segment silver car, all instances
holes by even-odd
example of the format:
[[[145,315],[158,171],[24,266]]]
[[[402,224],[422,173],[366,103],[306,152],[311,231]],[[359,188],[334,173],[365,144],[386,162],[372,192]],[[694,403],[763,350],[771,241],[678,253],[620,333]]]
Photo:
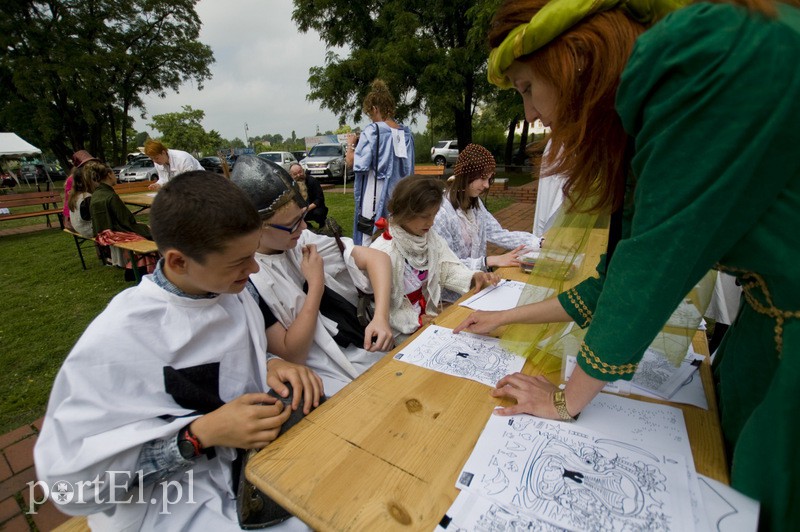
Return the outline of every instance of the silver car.
[[[118,181],[121,182],[146,181],[146,180],[153,181],[158,180],[158,174],[153,161],[150,158],[133,161],[127,168],[122,169],[118,177]]]
[[[457,159],[459,152],[457,140],[438,141],[431,149],[431,161],[438,166],[448,166],[454,164]]]
[[[262,152],[257,154],[258,157],[275,163],[282,166],[288,172],[291,165],[298,162],[297,160],[291,152],[283,151],[274,151],[270,152]]]
[[[300,162],[307,174],[319,180],[332,179],[339,181],[343,179],[346,172],[345,157],[345,148],[342,144],[328,143],[323,143],[313,146],[309,151],[307,157]],[[348,175],[348,179],[352,176]]]

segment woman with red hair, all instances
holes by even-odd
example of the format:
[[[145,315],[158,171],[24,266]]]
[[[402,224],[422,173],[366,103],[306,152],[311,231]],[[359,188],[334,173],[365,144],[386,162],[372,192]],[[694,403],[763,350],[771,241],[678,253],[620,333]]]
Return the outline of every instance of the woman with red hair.
[[[573,211],[613,213],[608,249],[597,275],[554,298],[500,313],[474,313],[457,328],[481,333],[510,322],[542,323],[573,320],[588,328],[578,354],[578,365],[563,393],[544,379],[515,374],[499,380],[494,396],[514,398],[517,404],[499,413],[526,412],[548,418],[572,420],[610,380],[631,378],[644,352],[682,299],[711,267],[736,275],[745,291],[740,313],[718,351],[715,367],[722,426],[732,461],[732,486],[761,502],[761,527],[777,530],[797,530],[800,525],[797,480],[800,470],[796,449],[800,428],[794,422],[800,412],[800,285],[796,271],[800,258],[800,170],[798,117],[800,113],[800,7],[797,1],[747,0],[700,2],[684,8],[681,0],[508,0],[496,11],[490,32],[489,80],[521,93],[528,121],[539,119],[552,128],[553,151],[560,154],[555,171],[568,176],[564,189]]]

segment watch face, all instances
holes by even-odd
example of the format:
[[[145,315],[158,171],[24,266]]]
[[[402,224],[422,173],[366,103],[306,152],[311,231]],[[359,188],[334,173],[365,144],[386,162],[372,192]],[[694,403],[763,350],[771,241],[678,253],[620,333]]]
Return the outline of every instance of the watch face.
[[[189,441],[184,439],[178,440],[178,448],[181,455],[184,459],[190,459],[195,458],[195,452],[194,445]]]

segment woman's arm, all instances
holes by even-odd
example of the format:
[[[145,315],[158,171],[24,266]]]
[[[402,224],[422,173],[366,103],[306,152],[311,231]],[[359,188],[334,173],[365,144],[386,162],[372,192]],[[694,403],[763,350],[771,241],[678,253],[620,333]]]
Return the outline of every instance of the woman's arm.
[[[569,322],[573,320],[556,297],[554,297],[543,301],[529,304],[502,311],[477,311],[472,313],[453,330],[454,334],[463,330],[478,334],[488,334],[498,327],[513,323],[523,323],[532,324],[562,322]]]

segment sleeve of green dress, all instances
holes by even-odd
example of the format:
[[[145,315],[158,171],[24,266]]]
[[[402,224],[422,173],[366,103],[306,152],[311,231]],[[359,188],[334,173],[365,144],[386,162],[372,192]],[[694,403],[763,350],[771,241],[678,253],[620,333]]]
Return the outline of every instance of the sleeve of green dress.
[[[620,241],[603,280],[590,281],[570,293],[592,309],[591,300],[598,293],[590,325],[577,361],[590,376],[603,380],[630,379],[642,355],[677,305],[698,280],[736,244],[770,207],[790,176],[778,170],[787,162],[783,158],[796,157],[796,147],[780,134],[786,126],[787,116],[796,116],[792,99],[784,97],[791,77],[784,74],[790,61],[778,41],[789,37],[778,32],[759,31],[744,10],[727,5],[699,4],[674,13],[640,37],[621,80],[616,103],[626,131],[636,140],[632,168],[636,181],[630,236]],[[572,315],[568,292],[560,300]]]
[[[559,302],[575,323],[582,328],[588,327],[591,322],[597,300],[603,288],[606,274],[606,256],[604,253],[601,257],[596,270],[596,275],[585,280],[574,287],[567,290],[558,295]]]

